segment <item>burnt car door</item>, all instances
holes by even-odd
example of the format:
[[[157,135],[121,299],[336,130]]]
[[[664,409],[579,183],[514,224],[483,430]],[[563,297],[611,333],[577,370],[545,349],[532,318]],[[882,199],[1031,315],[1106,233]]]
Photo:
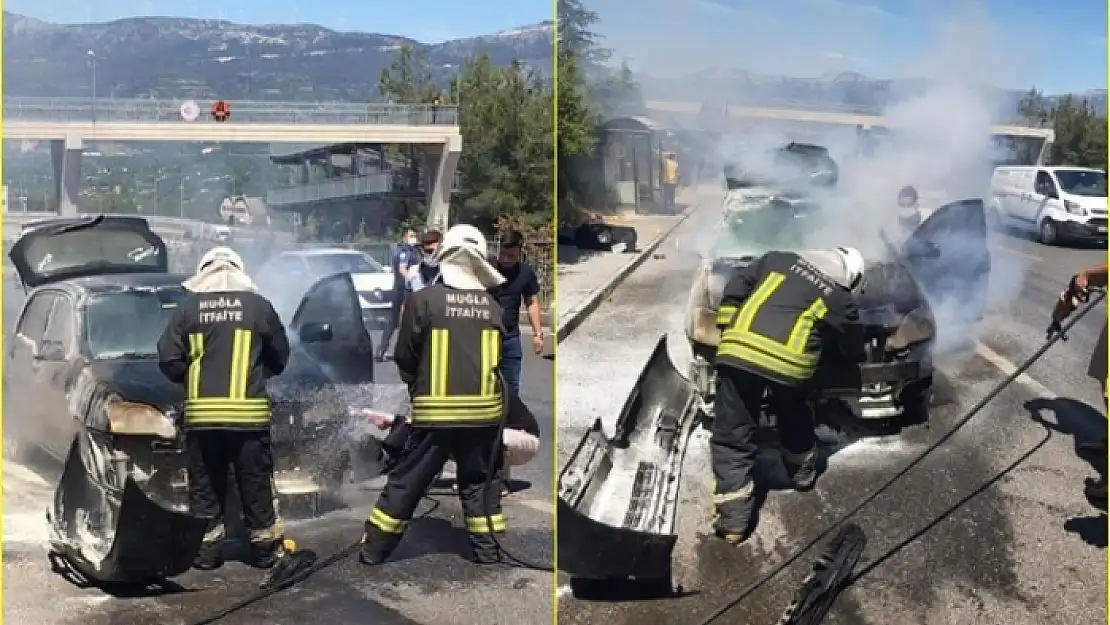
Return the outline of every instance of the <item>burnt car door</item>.
[[[980,199],[965,199],[943,205],[931,213],[906,241],[902,251],[902,259],[916,280],[939,321],[970,323],[981,320],[984,312],[991,267],[991,258],[988,246],[988,232],[984,202]]]
[[[344,384],[370,383],[374,381],[374,357],[373,340],[363,321],[359,297],[349,273],[341,273],[321,278],[307,292],[293,316],[290,329],[294,335],[290,338],[299,343],[302,350],[324,369],[333,383]]]
[[[6,435],[26,444],[41,447],[50,439],[53,433],[48,431],[50,422],[43,420],[38,400],[47,390],[36,387],[36,377],[33,372],[36,359],[39,355],[51,309],[59,293],[48,289],[34,292],[24,307],[12,339],[9,343],[4,380],[6,386],[4,424],[7,431]]]
[[[35,388],[42,392],[36,396],[36,402],[42,414],[40,423],[49,424],[50,436],[42,447],[55,459],[64,461],[79,427],[78,419],[84,415],[75,415],[70,408],[69,394],[76,379],[73,375],[75,361],[80,358],[76,338],[76,306],[68,294],[62,293],[55,298],[48,320],[38,354],[31,362],[31,374]]]

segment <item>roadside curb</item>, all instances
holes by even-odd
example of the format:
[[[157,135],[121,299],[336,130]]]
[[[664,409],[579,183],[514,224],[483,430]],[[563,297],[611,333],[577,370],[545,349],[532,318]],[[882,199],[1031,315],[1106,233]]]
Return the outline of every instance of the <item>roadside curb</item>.
[[[564,316],[560,315],[560,319],[555,335],[555,344],[559,344],[585,321],[615,289],[649,258],[662,243],[667,238],[702,205],[702,201],[695,201],[666,229],[655,237],[649,244],[626,263],[608,280],[590,293]]]

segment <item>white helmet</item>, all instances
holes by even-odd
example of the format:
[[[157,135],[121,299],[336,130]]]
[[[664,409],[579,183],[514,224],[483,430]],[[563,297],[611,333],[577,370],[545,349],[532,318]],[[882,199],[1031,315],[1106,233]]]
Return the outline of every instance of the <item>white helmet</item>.
[[[855,248],[849,247],[838,247],[834,250],[840,257],[844,267],[846,279],[850,289],[856,288],[862,278],[865,268],[865,262],[863,256],[860,251]]]
[[[197,265],[197,273],[201,272],[209,265],[216,262],[225,262],[231,265],[240,271],[245,271],[245,267],[242,258],[233,250],[227,247],[214,247],[203,255]]]
[[[458,224],[447,230],[439,247],[436,256],[441,259],[448,253],[463,248],[477,252],[481,257],[485,257],[488,252],[487,242],[483,234],[474,226],[466,224]]]

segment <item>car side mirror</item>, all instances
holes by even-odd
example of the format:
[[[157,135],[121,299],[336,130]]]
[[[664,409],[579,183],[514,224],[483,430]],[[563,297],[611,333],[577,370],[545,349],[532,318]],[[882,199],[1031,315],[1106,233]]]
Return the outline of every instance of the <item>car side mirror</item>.
[[[61,341],[49,340],[43,340],[34,356],[34,360],[49,362],[61,362],[66,360],[66,350],[64,345]]]
[[[334,333],[330,324],[324,323],[308,323],[301,327],[299,331],[299,337],[301,342],[306,343],[318,343],[331,341],[334,337]]]
[[[1055,188],[1046,188],[1044,195],[1049,198],[1054,199],[1059,199],[1059,194]]]

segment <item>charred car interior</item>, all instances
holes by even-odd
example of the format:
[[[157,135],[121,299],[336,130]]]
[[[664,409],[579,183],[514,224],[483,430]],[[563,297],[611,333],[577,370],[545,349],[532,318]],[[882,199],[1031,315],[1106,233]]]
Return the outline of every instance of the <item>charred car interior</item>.
[[[6,424],[21,453],[35,451],[51,460],[42,472],[58,478],[58,489],[49,515],[54,550],[67,558],[85,576],[101,582],[136,581],[177,575],[188,569],[203,534],[204,520],[187,515],[181,412],[184,391],[161,375],[155,346],[173,310],[188,296],[181,283],[188,276],[169,274],[166,243],[141,219],[97,216],[59,220],[25,232],[8,254],[28,292],[7,352],[9,399]],[[349,411],[338,393],[344,385],[373,383],[373,343],[362,322],[358,298],[348,273],[320,279],[306,294],[287,328],[294,348],[286,371],[268,381],[273,409],[277,493],[319,496],[338,486],[355,460],[350,454],[368,453],[376,462],[379,449],[348,442],[344,427]]]

